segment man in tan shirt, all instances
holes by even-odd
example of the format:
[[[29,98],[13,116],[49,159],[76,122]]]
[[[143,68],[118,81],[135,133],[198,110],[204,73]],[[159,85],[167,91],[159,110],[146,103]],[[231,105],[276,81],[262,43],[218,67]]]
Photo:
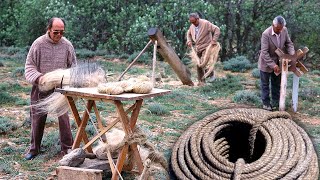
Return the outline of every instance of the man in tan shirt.
[[[76,64],[76,58],[74,48],[70,41],[63,37],[65,26],[64,20],[59,18],[51,18],[48,23],[47,32],[34,41],[28,53],[25,65],[25,77],[28,82],[32,84],[31,97],[31,106],[40,100],[49,96],[54,91],[43,92],[39,91],[38,83],[43,81],[41,79],[44,74],[59,69],[70,68],[71,66]],[[31,143],[29,151],[25,156],[25,159],[30,160],[37,156],[40,152],[41,141],[43,136],[47,114],[42,114],[36,107],[30,108],[31,128]],[[60,142],[62,154],[67,153],[67,150],[71,148],[73,141],[68,115],[67,113],[57,118],[59,119]]]
[[[288,31],[286,27],[286,21],[282,16],[278,16],[274,18],[271,26],[270,26],[262,33],[261,42],[261,49],[259,58],[258,63],[258,67],[260,71],[261,89],[261,96],[263,105],[263,109],[271,111],[279,105],[280,91],[281,75],[279,75],[281,72],[279,65],[279,57],[275,52],[277,48],[281,49],[282,51],[291,55],[295,54],[294,46],[288,34]],[[270,89],[269,87],[271,83],[271,92],[272,102],[270,102]]]
[[[187,47],[191,47],[194,42],[195,46],[196,52],[199,58],[203,57],[206,51],[206,49],[210,44],[215,45],[216,45],[220,34],[220,28],[208,21],[204,19],[199,18],[199,15],[196,13],[191,13],[189,16],[189,21],[191,25],[187,33]],[[198,82],[200,83],[197,85],[204,85],[205,81],[205,80],[201,78],[204,76],[205,72],[204,68],[198,67],[197,65]],[[213,78],[213,72],[210,77]]]

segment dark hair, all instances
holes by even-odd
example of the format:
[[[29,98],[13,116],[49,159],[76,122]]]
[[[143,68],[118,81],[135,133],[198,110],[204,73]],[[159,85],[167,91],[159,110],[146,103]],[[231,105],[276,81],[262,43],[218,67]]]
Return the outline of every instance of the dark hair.
[[[57,19],[63,20],[62,21],[64,25],[64,27],[66,27],[65,20],[63,18],[53,17],[54,18],[50,18],[48,21],[47,25],[47,29],[51,29],[53,24],[53,21]]]

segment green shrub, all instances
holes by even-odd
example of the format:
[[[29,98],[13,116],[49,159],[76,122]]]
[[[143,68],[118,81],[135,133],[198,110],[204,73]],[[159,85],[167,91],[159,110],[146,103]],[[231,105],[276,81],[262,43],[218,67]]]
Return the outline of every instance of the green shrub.
[[[12,162],[10,162],[10,161],[3,158],[0,158],[0,174],[4,173],[5,174],[12,174],[17,173],[15,169],[14,167],[13,169]]]
[[[19,67],[15,69],[12,73],[12,77],[19,77],[23,76],[25,71],[24,67]]]
[[[108,51],[104,49],[98,49],[95,51],[95,55],[98,56],[104,56],[109,53],[108,52]]]
[[[237,56],[237,57],[229,59],[228,61],[223,62],[223,69],[225,70],[229,70],[233,72],[245,72],[247,70],[252,68],[253,67],[250,61],[244,56]]]
[[[10,95],[8,92],[2,92],[4,91],[0,92],[0,106],[5,104],[10,105],[10,104],[14,104],[15,102],[18,98]]]
[[[91,58],[95,56],[95,52],[87,49],[78,49],[76,52],[77,58]]]
[[[310,72],[312,73],[311,74],[320,76],[320,70],[314,70]]]
[[[5,83],[0,84],[0,93],[2,90],[2,92],[6,91],[7,92],[29,92],[31,90],[30,87],[24,87],[17,83],[12,83],[14,84],[8,83],[7,82]],[[1,100],[1,96],[0,98]]]
[[[260,70],[257,68],[256,68],[252,70],[252,74],[251,72],[252,77],[256,78],[260,78]]]
[[[137,60],[136,62],[138,62],[146,64],[152,64],[152,56],[148,53],[144,52]],[[128,57],[128,61],[131,62],[137,57],[140,52],[135,52]]]
[[[60,140],[59,139],[59,130],[54,130],[45,134],[42,141],[42,146],[46,153],[45,152],[44,158],[52,158],[52,157],[60,152],[61,148],[59,145]]]
[[[13,120],[7,117],[0,117],[0,134],[3,134],[8,132],[17,128],[17,124],[15,124]]]
[[[129,55],[125,53],[123,53],[119,55],[119,58],[122,59],[128,59],[129,57]]]
[[[168,109],[164,106],[160,104],[156,103],[153,103],[149,105],[148,106],[147,108],[151,114],[158,115],[164,115],[169,114],[169,113]]]
[[[107,54],[103,56],[108,59],[113,59],[118,58],[118,56],[114,54]]]
[[[315,100],[320,99],[320,87],[303,87],[305,88],[300,88],[299,96],[304,100],[308,100],[312,102],[317,101]]]
[[[226,77],[221,78],[217,78],[213,83],[208,83],[206,86],[202,86],[198,88],[195,88],[194,91],[199,92],[203,95],[206,96],[212,96],[208,98],[210,99],[213,98],[217,98],[226,97],[235,92],[243,89],[243,85],[241,83],[242,77],[240,76],[235,76],[228,74],[227,73]]]
[[[237,103],[241,103],[251,105],[261,105],[261,100],[257,93],[249,90],[240,90],[242,91],[237,91],[233,98],[233,101]]]
[[[184,63],[182,64],[188,65],[192,63],[192,61],[189,57],[185,57],[180,60]]]
[[[0,48],[0,52],[5,53],[3,54],[13,55],[22,50],[20,49],[22,48],[16,47],[11,46],[9,47],[2,47]]]
[[[8,155],[12,154],[16,152],[16,148],[15,148],[11,146],[7,146],[3,147],[0,151],[0,152],[6,155]]]

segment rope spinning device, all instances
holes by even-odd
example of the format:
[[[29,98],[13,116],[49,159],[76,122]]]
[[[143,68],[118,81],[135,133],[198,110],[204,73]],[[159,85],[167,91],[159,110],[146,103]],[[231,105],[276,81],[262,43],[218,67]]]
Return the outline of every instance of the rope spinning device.
[[[306,132],[300,127],[292,121],[290,115],[285,112],[271,112],[259,109],[225,109],[217,112],[208,116],[192,125],[183,133],[174,146],[172,151],[171,164],[174,172],[178,179],[317,179],[319,174],[318,160],[312,143]]]

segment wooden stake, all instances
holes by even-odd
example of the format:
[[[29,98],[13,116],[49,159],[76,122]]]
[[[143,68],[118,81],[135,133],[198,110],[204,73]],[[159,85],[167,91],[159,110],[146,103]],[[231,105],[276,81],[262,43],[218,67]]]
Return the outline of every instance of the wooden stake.
[[[299,77],[294,74],[293,75],[293,80],[292,95],[292,107],[294,112],[297,112],[298,102],[298,97],[299,81]]]
[[[156,59],[157,45],[157,41],[156,39],[154,45],[153,58],[153,62],[152,75],[152,79],[153,87],[155,87],[155,73],[156,63]]]
[[[288,61],[290,60],[286,59],[282,59],[282,64],[281,62],[282,66],[281,79],[280,98],[279,103],[279,111],[285,111],[285,104],[286,92],[287,82],[288,66]]]

